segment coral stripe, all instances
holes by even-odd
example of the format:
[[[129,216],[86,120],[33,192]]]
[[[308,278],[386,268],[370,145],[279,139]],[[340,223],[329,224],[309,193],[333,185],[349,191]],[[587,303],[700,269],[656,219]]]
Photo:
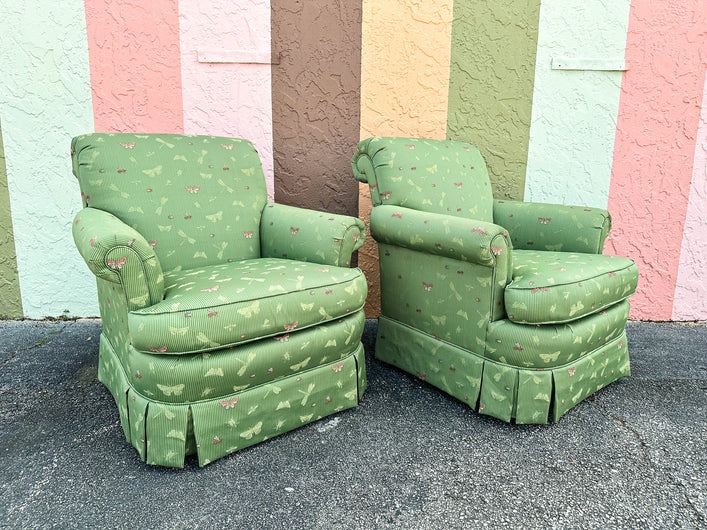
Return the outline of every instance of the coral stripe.
[[[693,167],[693,173],[681,250],[677,282],[675,293],[672,318],[676,320],[707,320],[707,282],[704,275],[707,270],[707,129],[707,78],[706,78],[703,92],[702,107]]]
[[[259,153],[265,174],[269,197],[273,198],[273,159],[271,81],[271,66],[265,62],[255,63],[240,62],[239,56],[255,55],[269,58],[271,46],[270,15],[270,0],[245,0],[237,2],[222,0],[204,2],[181,0],[179,5],[183,95],[184,101],[184,129],[186,133],[230,136],[244,138],[252,142]],[[197,52],[215,52],[233,62],[198,62]]]
[[[614,219],[614,227],[607,243],[607,251],[632,257],[637,261],[641,274],[638,292],[632,299],[632,318],[662,320],[671,318],[680,254],[680,247],[687,210],[698,126],[706,71],[707,41],[705,34],[707,15],[702,0],[682,0],[676,8],[676,2],[634,2],[631,7],[626,52],[628,71],[624,74],[615,142],[612,175],[608,203]]]
[[[452,0],[432,1],[417,1],[363,0],[361,107],[361,138],[377,135],[424,137],[442,139],[446,136],[453,5]],[[369,318],[380,314],[380,287],[377,244],[369,236],[359,253],[359,266],[365,273],[369,283],[366,314]],[[371,204],[368,185],[359,186],[359,216],[366,221],[368,233]]]
[[[101,132],[127,131],[138,132],[183,132],[179,34],[177,0],[157,0],[146,2],[131,0],[85,0],[85,6],[95,129]]]

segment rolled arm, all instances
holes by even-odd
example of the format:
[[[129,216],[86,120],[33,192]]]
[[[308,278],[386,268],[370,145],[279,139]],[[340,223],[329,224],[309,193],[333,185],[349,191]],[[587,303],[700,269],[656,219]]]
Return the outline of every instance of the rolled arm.
[[[129,311],[150,306],[162,300],[164,296],[164,280],[161,266],[152,246],[136,231],[111,214],[94,208],[85,208],[76,215],[72,228],[73,237],[78,250],[90,269],[97,277],[123,286],[128,303]]]
[[[365,234],[365,225],[360,219],[349,216],[328,213],[272,203],[268,203],[263,210],[260,233],[262,257],[278,257],[343,267],[350,266],[352,253],[363,245]]]
[[[611,228],[611,217],[608,211],[597,208],[587,208],[579,206],[572,206],[503,200],[494,200],[493,222],[508,229],[515,248],[601,254],[604,242]]]
[[[512,256],[512,246],[505,228],[492,223],[435,213],[423,212],[398,206],[381,205],[373,208],[371,215],[371,234],[376,241],[470,262],[490,267],[496,266],[497,262],[503,258],[510,263]]]

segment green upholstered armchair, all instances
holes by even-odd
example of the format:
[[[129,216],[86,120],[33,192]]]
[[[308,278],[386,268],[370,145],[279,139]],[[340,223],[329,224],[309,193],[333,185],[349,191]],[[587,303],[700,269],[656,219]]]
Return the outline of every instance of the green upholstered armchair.
[[[562,414],[591,394],[616,379],[630,374],[625,331],[629,310],[628,298],[635,290],[639,271],[631,259],[600,254],[612,221],[607,211],[593,208],[494,200],[484,160],[476,148],[462,142],[378,137],[361,141],[351,163],[356,179],[369,184],[372,198],[371,233],[378,243],[381,280],[381,310],[375,356],[425,380],[485,414],[516,423],[546,423],[549,417],[557,421]]]
[[[358,219],[268,203],[264,177],[257,152],[247,140],[220,137],[142,134],[88,134],[72,140],[73,171],[79,180],[84,206],[73,222],[73,234],[78,250],[96,277],[103,330],[100,341],[99,378],[114,395],[126,437],[149,464],[183,467],[185,455],[197,452],[200,465],[341,410],[356,406],[367,384],[361,338],[364,322],[363,306],[368,288],[360,270],[349,268],[351,253],[364,242],[364,224]]]

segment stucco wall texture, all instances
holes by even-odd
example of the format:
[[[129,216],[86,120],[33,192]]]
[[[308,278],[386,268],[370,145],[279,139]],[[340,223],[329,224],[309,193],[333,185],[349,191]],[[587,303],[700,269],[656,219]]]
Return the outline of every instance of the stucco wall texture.
[[[0,2],[0,123],[6,172],[0,178],[0,316],[97,315],[95,283],[73,246],[69,226],[80,205],[78,186],[70,172],[69,143],[72,136],[94,130],[182,132],[242,136],[254,142],[261,156],[270,194],[283,203],[369,217],[370,201],[367,189],[359,189],[348,165],[357,141],[375,134],[460,139],[476,144],[487,159],[496,196],[607,207],[615,220],[606,251],[636,258],[641,271],[638,294],[632,298],[632,319],[707,319],[707,109],[707,4],[700,0],[649,1],[509,0],[351,0],[247,0],[241,1],[157,0],[148,4],[130,0],[40,0],[30,6]],[[370,282],[367,316],[378,316],[377,247],[369,237],[358,259]],[[578,66],[573,70],[555,68],[558,58],[569,58]]]

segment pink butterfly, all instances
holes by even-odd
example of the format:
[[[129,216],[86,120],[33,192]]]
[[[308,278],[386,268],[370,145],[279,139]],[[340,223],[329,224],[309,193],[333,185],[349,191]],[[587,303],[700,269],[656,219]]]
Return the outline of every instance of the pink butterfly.
[[[224,171],[228,171],[230,168],[225,166],[222,168]]]
[[[185,213],[184,218],[186,220],[190,219],[193,217],[190,215],[191,214]]]
[[[221,144],[222,147],[228,150],[232,150],[233,148],[233,144]]]
[[[569,375],[573,377],[576,371],[577,367],[576,366],[572,368],[567,370]]]
[[[387,191],[389,192],[381,193],[379,194],[380,198],[384,200],[389,199],[392,193],[391,191]]]
[[[435,248],[440,249],[442,249],[442,245],[438,243],[435,243]]]
[[[125,244],[130,247],[131,246],[132,246],[135,241],[135,238],[134,238],[130,240]]]
[[[621,349],[623,345],[623,341],[620,341],[618,344],[618,349]]]
[[[147,188],[146,191],[147,192],[151,192],[154,191],[150,188]]]
[[[416,373],[417,377],[423,380],[426,380],[427,375],[425,374],[423,374],[418,371]]]
[[[354,241],[358,241],[360,238],[360,234],[352,234],[352,237]]]
[[[460,182],[458,183],[454,183],[455,187],[459,188],[460,189],[462,188],[463,184],[464,183]]]
[[[149,346],[149,350],[154,352],[163,353],[167,351],[167,346],[163,346],[158,348],[150,347]]]
[[[288,342],[289,340],[290,335],[289,334],[285,334],[285,335],[274,337],[274,339],[280,341],[281,343]]]
[[[414,166],[409,169],[414,170],[418,169]]]
[[[423,287],[425,291],[431,291],[433,287],[433,284],[428,284],[424,282],[422,282]]]
[[[295,235],[296,234],[299,232],[300,228],[298,228],[290,227],[291,234]]]
[[[267,372],[265,373],[268,375],[272,374],[274,371],[274,369],[273,368],[269,368]]]
[[[560,271],[564,271],[567,270],[563,267],[560,267],[552,270]]]
[[[337,365],[332,365],[331,367],[334,372],[341,372],[344,365],[344,361],[343,361]]]
[[[326,289],[325,290],[325,294],[327,295],[332,293],[332,290],[328,288]]]
[[[397,218],[402,219],[402,213],[397,212],[393,214],[392,213],[392,217],[399,217]]]
[[[538,220],[541,224],[548,224],[551,220],[551,218],[545,218],[539,217]]]
[[[90,239],[90,244],[93,248],[96,238],[98,237],[94,237]]]
[[[450,369],[451,371],[455,371],[456,369],[454,365],[450,365]]]
[[[245,232],[245,231],[241,233],[245,238],[250,239],[253,237],[254,233],[254,231]]]
[[[484,229],[480,227],[476,227],[476,228],[471,229],[471,232],[477,232],[484,236],[487,235],[487,234]]]
[[[513,349],[519,351],[523,351],[523,349],[517,341],[514,346]]]
[[[151,247],[154,248],[157,243],[156,240],[154,240],[149,243],[150,248]]]
[[[207,317],[212,317],[217,315],[218,313],[214,309],[210,308],[209,309],[209,313],[208,311]]]
[[[214,439],[213,444],[215,445],[222,442],[222,439],[220,437],[216,436],[214,436]]]
[[[378,186],[376,185],[371,185],[370,188],[371,191],[376,190]]]
[[[141,375],[139,370],[138,369],[134,375],[136,378],[140,378],[143,376]]]
[[[479,409],[479,411],[485,410],[486,406],[485,404],[480,404]]]
[[[405,148],[406,147],[412,150],[416,149],[414,144],[407,145],[409,144],[405,144]]]
[[[226,409],[233,408],[238,401],[240,397],[236,396],[231,399],[232,400],[227,400],[219,401],[219,404]]]
[[[296,321],[292,324],[288,325],[287,324],[283,326],[285,330],[292,330],[296,328],[299,323],[300,322]]]
[[[320,272],[329,272],[330,270],[329,268],[325,268],[319,269],[318,267],[317,271]]]
[[[119,173],[125,173],[126,171],[127,170],[121,167],[119,167],[117,171]]]
[[[85,202],[88,204],[90,198],[87,194],[85,197]]]
[[[545,287],[539,287],[531,290],[531,293],[534,294],[540,291],[544,291],[549,292],[549,288]]]
[[[122,269],[123,265],[127,262],[127,257],[123,257],[116,261],[108,259],[107,258],[106,262],[111,269]]]
[[[191,193],[193,194],[198,193],[199,189],[200,191],[200,186],[185,186],[185,189]]]
[[[497,248],[492,246],[491,249],[492,253],[496,256],[498,256],[501,252],[503,249],[503,247]]]
[[[201,290],[201,292],[214,292],[218,290],[219,288],[219,286],[218,285],[214,286],[214,287]]]
[[[126,143],[120,142],[120,145],[127,149],[133,149],[135,145],[135,142]]]
[[[610,277],[616,276],[616,272],[609,272],[608,275]]]
[[[327,404],[331,402],[332,400],[330,396],[326,396],[325,403]]]

